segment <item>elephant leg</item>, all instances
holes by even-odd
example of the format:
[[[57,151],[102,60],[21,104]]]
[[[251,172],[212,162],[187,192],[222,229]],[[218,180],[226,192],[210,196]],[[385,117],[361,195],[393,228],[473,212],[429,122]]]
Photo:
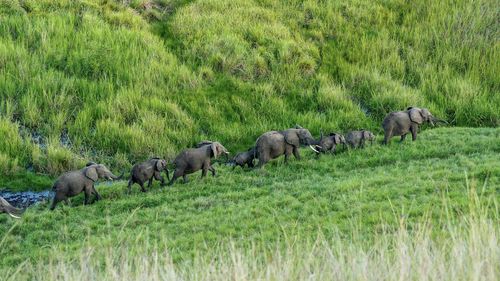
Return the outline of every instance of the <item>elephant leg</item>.
[[[386,130],[384,135],[384,139],[382,144],[387,145],[392,136],[392,130]]]
[[[209,168],[209,165],[208,164],[204,164],[202,168],[202,173],[201,178],[204,178],[206,175]]]
[[[131,191],[131,186],[133,185],[133,181],[131,178],[128,183],[128,192],[130,195]]]
[[[89,189],[88,191],[87,188],[84,192],[84,205],[88,205],[89,203],[89,199],[91,194]]]
[[[95,186],[92,186],[92,190],[95,195],[95,201],[97,201],[101,200],[101,197],[97,191],[96,192]]]
[[[63,200],[67,200],[66,196],[63,196],[56,193],[56,194],[53,199],[52,206],[51,204],[50,210],[54,210],[56,206],[58,203],[59,202]]]
[[[402,134],[404,135],[401,135],[400,143],[401,143],[405,140],[406,136],[406,134]]]
[[[294,157],[298,160],[300,160],[301,159],[299,151],[299,148],[297,147],[293,147],[293,150],[292,150]]]
[[[289,156],[293,154],[293,146],[286,145],[284,155],[285,153],[285,161],[284,159],[285,164],[288,164]]]
[[[417,137],[418,126],[414,125],[416,126],[411,126],[410,129],[412,136],[412,141],[414,141],[418,138]]]
[[[188,179],[187,175],[185,173],[183,176],[183,180],[184,184],[187,184],[189,182]]]
[[[213,178],[214,177],[216,176],[216,172],[214,168],[212,167],[214,166],[209,166],[208,170],[210,170],[212,174]]]
[[[165,186],[165,181],[163,177],[161,176],[160,172],[156,172],[154,175],[155,179],[159,181],[160,181],[160,186],[163,186],[161,187]]]
[[[173,184],[177,178],[181,177],[183,175],[183,171],[176,169],[174,172],[174,173],[168,185],[173,185]]]
[[[267,155],[264,155],[263,153],[259,155],[258,156],[259,161],[257,165],[258,168],[262,168],[269,160]]]
[[[141,188],[141,192],[147,192],[147,191],[144,187],[144,183],[140,182],[142,183],[139,184]]]

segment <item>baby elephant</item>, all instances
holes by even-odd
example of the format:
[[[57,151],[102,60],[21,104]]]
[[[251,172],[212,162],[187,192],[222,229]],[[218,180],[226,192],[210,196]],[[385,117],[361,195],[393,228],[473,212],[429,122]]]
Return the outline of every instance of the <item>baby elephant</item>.
[[[173,162],[175,169],[173,176],[169,183],[171,186],[175,181],[176,179],[182,176],[184,180],[184,184],[188,182],[187,175],[195,172],[201,169],[202,171],[202,177],[206,176],[208,170],[210,170],[213,176],[215,176],[215,169],[211,165],[211,159],[212,157],[216,158],[222,154],[230,154],[227,150],[223,145],[218,142],[207,142],[207,143],[197,148],[186,149],[177,156]]]
[[[321,136],[316,147],[318,153],[325,153],[331,151],[329,152],[335,153],[337,145],[342,144],[343,144],[345,147],[346,141],[343,135],[336,133],[331,133],[327,136],[325,138],[321,132]]]
[[[118,177],[109,171],[105,166],[101,164],[89,163],[86,167],[80,170],[67,172],[62,175],[57,179],[52,188],[55,193],[52,205],[50,209],[52,210],[56,207],[57,203],[64,200],[66,202],[69,197],[72,197],[84,192],[85,196],[84,204],[88,204],[91,195],[95,193],[96,201],[101,199],[94,186],[94,183],[100,178],[111,180],[119,180],[123,175]]]
[[[255,147],[251,147],[245,152],[241,152],[237,154],[236,155],[230,162],[233,166],[233,170],[238,166],[242,167],[243,169],[246,164],[249,168],[254,168],[253,159],[254,161],[256,150],[255,152]]]
[[[128,192],[131,193],[131,186],[135,183],[139,184],[143,193],[147,191],[144,187],[144,183],[148,180],[148,188],[150,188],[153,182],[153,178],[161,182],[161,186],[164,186],[165,184],[164,178],[160,175],[165,169],[168,181],[170,179],[167,167],[167,161],[163,159],[157,158],[152,158],[144,162],[133,165],[131,173],[131,177],[128,183]]]
[[[349,132],[346,136],[346,141],[351,148],[363,148],[367,140],[370,141],[370,144],[373,144],[375,137],[373,133],[369,131],[365,130],[361,130],[359,131],[353,131]]]

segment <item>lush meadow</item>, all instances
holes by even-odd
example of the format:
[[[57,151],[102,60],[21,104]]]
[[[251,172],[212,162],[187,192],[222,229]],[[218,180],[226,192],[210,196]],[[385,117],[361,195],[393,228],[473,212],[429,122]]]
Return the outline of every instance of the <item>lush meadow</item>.
[[[343,131],[354,128],[367,128],[380,132],[380,122],[386,113],[413,105],[427,107],[436,115],[458,126],[498,126],[500,121],[500,52],[497,2],[492,0],[468,1],[322,1],[158,0],[110,1],[39,0],[35,1],[0,0],[0,163],[3,186],[8,178],[26,170],[55,176],[63,171],[79,167],[89,159],[105,163],[115,168],[129,168],[132,163],[152,155],[168,157],[202,139],[216,139],[227,145],[231,151],[247,149],[262,132],[290,127],[298,123],[318,135],[320,129],[327,131]],[[25,185],[37,185],[30,180]]]
[[[310,150],[302,150],[303,159],[283,166],[283,159],[272,161],[262,170],[233,170],[219,161],[215,166],[219,175],[201,180],[196,173],[188,184],[176,183],[173,187],[161,189],[157,182],[147,194],[134,185],[133,194],[126,194],[126,181],[96,185],[104,200],[83,207],[83,195],[72,198],[70,206],[62,204],[51,213],[46,202],[28,208],[19,221],[0,215],[0,280],[440,280],[498,280],[500,276],[499,228],[500,156],[500,11],[496,0],[417,1],[257,0],[0,0],[0,190],[48,190],[59,173],[81,167],[88,161],[102,162],[118,174],[152,155],[171,159],[177,152],[204,139],[221,141],[232,153],[248,149],[264,131],[286,129],[300,123],[318,137],[320,132],[345,132],[351,129],[369,128],[379,136],[375,146],[316,158]],[[450,127],[432,129],[424,125],[417,141],[380,146],[382,118],[389,112],[412,106],[428,107],[435,116],[448,120]]]
[[[78,276],[82,279],[115,279],[122,274],[138,279],[146,274],[158,277],[175,275],[184,280],[201,279],[207,274],[222,280],[226,273],[234,275],[234,280],[252,280],[269,270],[269,281],[290,269],[290,281],[317,273],[316,280],[326,280],[320,277],[360,274],[345,279],[370,280],[370,274],[390,274],[384,268],[398,269],[400,274],[416,274],[427,266],[432,269],[428,274],[437,278],[442,275],[449,280],[468,280],[477,273],[481,280],[493,280],[490,276],[498,276],[498,240],[499,230],[498,203],[500,188],[499,129],[442,128],[424,131],[418,142],[393,143],[387,147],[376,145],[364,149],[323,156],[318,160],[309,150],[303,150],[303,160],[284,165],[281,160],[272,162],[263,170],[241,170],[217,164],[218,176],[199,180],[199,174],[192,175],[189,184],[178,183],[162,190],[157,182],[149,193],[141,193],[136,185],[131,195],[126,194],[126,182],[112,184],[102,183],[96,187],[104,199],[90,206],[82,206],[83,196],[73,198],[70,206],[60,206],[54,211],[48,211],[48,203],[29,208],[19,221],[0,215],[0,257],[0,276],[10,276],[19,270],[17,277],[43,273],[46,279],[74,279],[70,276]],[[472,261],[478,268],[460,265]],[[317,255],[328,256],[326,260],[312,258]]]

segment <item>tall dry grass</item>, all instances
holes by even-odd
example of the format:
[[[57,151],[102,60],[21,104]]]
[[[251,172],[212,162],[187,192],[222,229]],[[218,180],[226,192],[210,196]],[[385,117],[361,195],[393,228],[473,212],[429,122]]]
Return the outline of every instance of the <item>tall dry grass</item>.
[[[319,231],[317,238],[312,241],[291,236],[279,246],[277,244],[249,243],[247,247],[241,247],[239,242],[233,241],[212,249],[198,252],[194,258],[175,263],[167,251],[157,250],[162,247],[147,245],[123,245],[116,248],[101,249],[96,247],[86,247],[75,257],[69,257],[64,252],[55,253],[51,259],[37,262],[27,261],[5,273],[4,278],[8,280],[102,280],[371,280],[498,280],[500,276],[500,249],[498,242],[500,231],[497,208],[495,198],[490,205],[480,204],[477,195],[470,195],[471,212],[464,215],[454,215],[444,206],[441,223],[429,219],[415,225],[408,225],[403,215],[396,230],[386,229],[367,238],[353,236],[347,239],[339,233],[332,239],[326,239]],[[160,244],[165,241],[156,241]]]

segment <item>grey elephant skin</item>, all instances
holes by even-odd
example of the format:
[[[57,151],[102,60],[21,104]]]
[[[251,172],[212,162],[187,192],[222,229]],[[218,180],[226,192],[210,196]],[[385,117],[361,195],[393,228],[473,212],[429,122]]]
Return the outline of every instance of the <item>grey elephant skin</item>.
[[[370,131],[366,130],[360,130],[358,131],[353,131],[349,132],[346,136],[346,141],[349,146],[354,149],[355,148],[363,148],[365,145],[366,141],[370,141],[371,145],[375,139],[375,135]]]
[[[389,140],[394,136],[401,136],[401,143],[405,139],[407,134],[410,133],[412,134],[412,139],[414,142],[417,138],[417,134],[419,126],[426,122],[430,123],[433,127],[435,122],[448,123],[441,119],[434,117],[428,109],[424,108],[413,107],[409,107],[406,111],[401,111],[393,112],[388,114],[383,121],[382,126],[384,130],[384,137],[383,144],[388,144]]]
[[[165,186],[165,181],[161,174],[164,170],[166,173],[167,179],[170,180],[168,169],[166,169],[167,165],[167,161],[164,159],[154,157],[142,163],[139,163],[133,166],[131,172],[131,177],[128,183],[128,192],[131,193],[131,186],[136,182],[141,188],[142,193],[147,191],[144,187],[144,183],[148,180],[148,188],[150,188],[153,182],[153,178],[161,182],[161,186]]]
[[[63,201],[68,202],[67,199],[84,192],[85,196],[84,203],[88,205],[91,194],[95,194],[96,201],[101,199],[94,186],[94,183],[99,179],[117,180],[121,178],[123,174],[119,177],[110,172],[104,165],[100,164],[89,163],[89,165],[82,169],[65,173],[57,179],[52,188],[55,193],[50,209],[54,210],[59,201]]]
[[[293,154],[296,159],[300,159],[299,149],[301,145],[309,145],[314,151],[315,149],[311,146],[317,144],[317,142],[308,130],[303,128],[294,128],[283,131],[270,131],[263,134],[256,140],[256,158],[259,158],[258,167],[260,168],[271,160],[277,158],[282,155],[285,155],[285,163],[287,163],[289,157]]]
[[[330,133],[328,136],[324,137],[322,132],[319,140],[317,145],[315,145],[318,155],[321,153],[325,154],[326,152],[336,153],[337,145],[343,144],[345,147],[346,143],[345,137],[341,134],[337,133]]]
[[[14,207],[6,200],[2,197],[0,197],[0,213],[6,213],[10,215],[11,217],[16,218],[20,218],[19,216],[21,215],[23,211],[20,209]]]
[[[242,167],[243,169],[246,164],[250,169],[254,167],[253,159],[254,161],[256,152],[255,147],[252,147],[247,150],[248,151],[237,153],[229,163],[233,165],[233,170],[238,166]]]
[[[206,176],[209,169],[214,177],[216,173],[215,170],[211,164],[211,159],[212,157],[216,159],[219,156],[223,154],[228,155],[229,153],[225,147],[218,142],[212,142],[208,141],[204,144],[200,144],[199,143],[200,147],[196,148],[187,149],[183,151],[174,159],[173,164],[175,168],[172,178],[169,183],[169,186],[173,184],[177,178],[182,177],[186,184],[188,180],[186,175],[193,173],[197,171],[202,170],[202,178]]]

